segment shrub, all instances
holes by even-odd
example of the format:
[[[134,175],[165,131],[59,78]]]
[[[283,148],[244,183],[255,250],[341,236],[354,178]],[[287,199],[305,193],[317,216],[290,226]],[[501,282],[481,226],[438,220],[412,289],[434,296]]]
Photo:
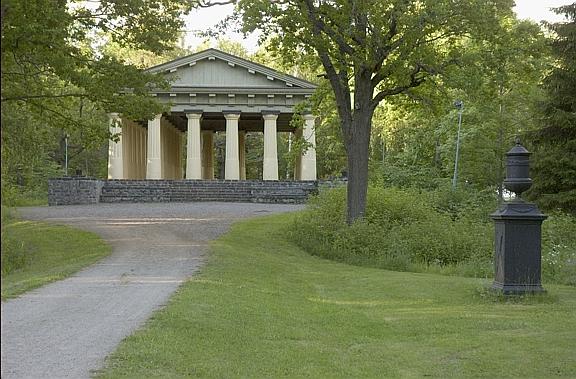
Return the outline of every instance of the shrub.
[[[544,221],[542,231],[542,269],[543,277],[555,282],[571,285],[576,285],[576,219],[572,216],[560,213],[555,213],[550,215],[546,221]]]
[[[289,232],[292,239],[301,247],[311,254],[351,264],[401,271],[424,271],[482,277],[493,276],[493,239],[494,227],[488,215],[496,209],[495,191],[474,192],[466,189],[452,191],[444,188],[428,191],[371,186],[368,193],[366,217],[350,226],[345,224],[346,192],[345,188],[323,191],[309,203],[309,207],[297,216]],[[566,215],[552,215],[543,225],[543,277],[545,281],[576,285],[576,227],[574,218]]]
[[[8,210],[4,207],[1,208],[1,258],[0,263],[2,275],[6,275],[24,267],[27,263],[27,256],[24,244],[20,241],[13,239],[6,230],[8,225],[12,222],[12,217]]]
[[[486,225],[481,223],[475,224],[463,218],[453,220],[451,216],[434,208],[428,193],[409,189],[370,187],[369,192],[365,219],[349,227],[345,223],[345,189],[341,188],[324,192],[312,200],[309,208],[299,216],[292,228],[291,234],[299,245],[313,254],[350,263],[400,270],[408,270],[421,263],[446,265],[489,256],[491,244]]]

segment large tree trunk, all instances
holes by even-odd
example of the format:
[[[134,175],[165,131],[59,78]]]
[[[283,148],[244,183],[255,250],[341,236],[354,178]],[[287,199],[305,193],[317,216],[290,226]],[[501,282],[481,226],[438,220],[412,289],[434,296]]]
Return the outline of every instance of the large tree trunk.
[[[372,112],[367,110],[355,112],[351,130],[351,138],[346,141],[348,164],[347,205],[347,223],[350,224],[365,216],[368,182],[368,171],[369,149],[371,125]]]

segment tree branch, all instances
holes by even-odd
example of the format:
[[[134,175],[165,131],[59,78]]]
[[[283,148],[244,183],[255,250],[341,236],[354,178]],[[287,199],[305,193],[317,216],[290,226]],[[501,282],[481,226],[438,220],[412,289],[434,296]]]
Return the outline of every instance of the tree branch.
[[[317,43],[313,44],[316,50],[324,68],[327,76],[331,84],[338,104],[347,104],[346,109],[338,108],[338,112],[344,125],[347,120],[351,120],[350,93],[350,89],[348,83],[348,74],[346,68],[346,62],[339,61],[342,66],[338,72],[334,66],[327,47],[323,44],[322,31],[321,26],[318,22],[318,18],[314,16],[314,5],[309,1],[304,1],[305,9],[308,19],[312,26],[311,30],[314,37],[318,39]]]
[[[86,127],[86,124],[85,124],[78,120],[67,116],[51,108],[36,102],[31,101],[29,104],[41,110],[47,111],[55,115],[61,119],[69,122],[80,127],[81,128]]]
[[[31,95],[21,96],[3,97],[1,98],[1,102],[10,101],[19,101],[23,100],[25,101],[34,99],[47,98],[59,98],[70,97],[85,98],[89,97],[85,94],[69,94],[53,95],[49,95],[45,94],[47,95]]]
[[[406,85],[382,90],[382,91],[375,95],[372,101],[372,107],[375,108],[384,98],[402,93],[411,88],[417,87],[423,83],[424,83],[425,79],[424,77],[416,77],[421,72],[428,72],[422,64],[417,64],[415,68],[410,75],[410,83]]]
[[[196,6],[200,8],[209,8],[209,7],[222,5],[235,4],[237,3],[237,0],[233,0],[215,1],[210,1],[200,0],[196,2],[195,1]]]
[[[337,45],[339,49],[342,54],[355,55],[355,50],[346,42],[342,36],[335,31],[318,16],[316,9],[311,0],[305,0],[304,2],[308,11],[309,16],[311,21],[320,31],[324,33],[334,41]]]

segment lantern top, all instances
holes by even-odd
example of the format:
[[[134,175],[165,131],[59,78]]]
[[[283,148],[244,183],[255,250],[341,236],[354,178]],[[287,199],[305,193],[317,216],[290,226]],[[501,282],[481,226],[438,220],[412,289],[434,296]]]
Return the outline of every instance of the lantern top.
[[[515,146],[506,153],[507,156],[529,156],[531,153],[525,147],[521,145],[520,137],[516,137],[515,142]]]

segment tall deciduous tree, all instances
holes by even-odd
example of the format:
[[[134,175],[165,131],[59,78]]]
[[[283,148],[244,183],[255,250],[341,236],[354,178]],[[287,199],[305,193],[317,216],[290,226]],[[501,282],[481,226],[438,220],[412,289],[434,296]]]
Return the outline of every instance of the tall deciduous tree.
[[[373,114],[378,104],[388,97],[402,93],[423,83],[427,77],[438,74],[442,69],[455,60],[456,54],[452,42],[464,34],[487,30],[497,26],[496,14],[501,11],[511,12],[513,2],[509,0],[423,0],[419,1],[399,0],[373,0],[367,1],[331,0],[292,0],[280,1],[258,0],[235,0],[246,31],[261,29],[265,36],[273,35],[273,44],[286,58],[308,53],[316,56],[334,92],[342,133],[348,156],[348,186],[347,221],[351,223],[365,214],[368,174],[368,156]],[[204,1],[205,5],[210,5],[211,1]]]

